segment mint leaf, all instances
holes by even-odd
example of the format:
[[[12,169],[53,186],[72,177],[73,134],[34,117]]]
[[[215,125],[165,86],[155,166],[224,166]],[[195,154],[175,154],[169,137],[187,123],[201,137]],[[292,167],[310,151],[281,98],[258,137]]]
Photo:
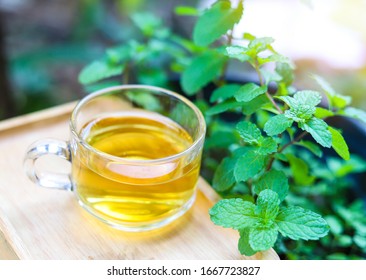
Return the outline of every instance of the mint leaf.
[[[276,66],[275,71],[282,77],[281,82],[285,84],[287,86],[291,85],[294,79],[293,67],[287,63],[276,63]]]
[[[274,71],[270,71],[262,68],[261,70],[260,68],[260,72],[264,79],[266,85],[268,85],[271,81],[276,82],[278,82],[282,80],[282,78],[278,73]]]
[[[252,203],[239,198],[234,198],[232,199],[222,199],[211,208],[209,212],[212,221],[217,225],[227,228],[240,229],[253,226],[258,221],[258,217],[255,213],[255,205]]]
[[[276,97],[286,103],[290,108],[296,108],[298,105],[297,101],[294,97],[288,96],[278,96],[280,97]]]
[[[213,182],[212,186],[216,191],[220,192],[228,190],[233,187],[235,183],[234,170],[237,159],[227,158],[225,158],[219,165],[215,173],[213,178]]]
[[[337,93],[335,91],[327,81],[323,78],[319,76],[314,74],[315,75],[312,75],[315,80],[325,92],[325,93],[331,95],[329,96],[333,96]]]
[[[363,122],[366,123],[366,112],[360,109],[352,107],[348,107],[342,112],[341,113],[342,115],[347,116],[353,118],[354,118]]]
[[[234,9],[230,7],[231,5],[230,1],[219,1],[214,3],[212,7],[204,11],[204,13],[198,19],[193,31],[193,41],[198,45],[202,46],[206,46],[210,44],[226,33],[228,30],[232,29],[235,24],[238,23],[241,18],[243,11],[243,6],[240,0],[238,7]]]
[[[174,11],[175,11],[175,14],[183,16],[196,16],[200,15],[200,13],[196,8],[189,6],[177,6]]]
[[[319,107],[317,107],[314,115],[316,117],[322,119],[329,117],[334,116],[334,113],[331,111],[327,109]]]
[[[298,91],[294,96],[294,97],[298,104],[304,104],[315,107],[316,106],[321,102],[321,95],[319,92],[307,90],[303,90],[305,91]]]
[[[270,118],[266,123],[264,127],[264,131],[270,136],[272,136],[280,134],[284,132],[287,128],[291,127],[293,120],[289,119],[284,115],[283,114],[279,114]]]
[[[342,95],[337,93],[331,86],[330,84],[321,77],[316,75],[313,75],[313,77],[320,86],[325,92],[328,98],[330,105],[340,109],[344,108],[351,103],[352,100],[351,97]]]
[[[262,137],[261,132],[256,125],[250,122],[245,121],[241,121],[243,122],[239,122],[236,126],[236,129],[243,140],[249,144],[258,143],[258,140]]]
[[[277,193],[269,189],[265,189],[259,193],[257,201],[256,211],[259,215],[262,220],[262,225],[265,226],[271,226],[279,211],[279,208],[280,200]]]
[[[232,97],[234,97],[235,93],[239,90],[241,86],[238,84],[226,84],[228,85],[224,85],[214,90],[210,98],[210,102],[223,101],[228,99]]]
[[[133,22],[142,32],[145,36],[150,37],[158,30],[162,28],[163,24],[161,18],[158,17],[151,13],[147,12],[138,12],[140,13],[136,13],[132,14],[131,18]]]
[[[341,133],[337,131],[337,130],[329,126],[328,129],[330,132],[332,136],[332,146],[339,156],[346,160],[348,160],[350,159],[350,155],[349,151],[348,146]]]
[[[271,49],[271,45],[274,41],[274,39],[270,37],[262,37],[258,38],[254,38],[249,44],[248,47],[251,51],[252,54],[256,56],[259,53],[268,49]]]
[[[308,141],[301,140],[300,142],[296,142],[295,145],[301,146],[307,149],[312,152],[312,153],[318,157],[322,157],[323,153],[321,148],[315,143]]]
[[[227,59],[215,52],[206,52],[194,58],[190,65],[186,68],[182,75],[181,84],[184,90],[187,94],[192,95],[198,91],[204,86],[221,74],[222,69]]]
[[[249,228],[239,229],[240,237],[238,244],[238,247],[239,251],[242,255],[251,256],[255,254],[256,252],[256,251],[252,249],[249,243]]]
[[[258,153],[263,155],[267,155],[273,153],[277,151],[278,145],[276,141],[273,138],[269,137],[263,137],[259,139],[258,144],[256,151]]]
[[[95,61],[83,68],[79,75],[79,82],[83,84],[84,85],[88,85],[94,83],[103,79],[115,76],[121,75],[126,65],[122,64],[116,65],[110,64],[105,61],[101,60],[98,61]]]
[[[249,151],[246,153],[238,160],[234,169],[234,175],[237,182],[249,180],[247,179],[254,177],[264,166],[266,156],[264,155],[259,154],[254,151]]]
[[[128,97],[129,102],[134,103],[140,106],[145,109],[156,112],[161,112],[162,110],[162,106],[157,96],[151,94],[145,91],[141,90],[142,91],[130,91],[126,92],[126,96]]]
[[[279,200],[282,201],[284,200],[288,193],[289,188],[288,179],[284,172],[276,170],[272,170],[267,172],[262,176],[260,177],[258,181],[254,183],[254,187],[253,189],[254,193],[258,194],[267,189],[271,190],[277,193]]]
[[[298,185],[309,185],[313,183],[315,179],[315,177],[309,175],[309,168],[305,161],[291,154],[286,154],[286,158],[287,158],[290,164],[290,166],[294,179],[295,183]]]
[[[218,148],[224,148],[226,149],[231,145],[238,142],[239,138],[238,136],[231,131],[215,131],[211,136],[207,138],[204,145],[205,149]]]
[[[236,59],[242,62],[248,61],[252,58],[246,54],[246,53],[248,49],[244,47],[240,46],[228,46],[230,47],[226,47],[226,51],[225,55],[229,56],[228,57]]]
[[[287,96],[285,96],[277,97],[282,100],[289,106],[294,109],[298,109],[300,105],[305,105],[310,107],[314,107],[318,105],[321,101],[321,94],[315,91],[305,90],[307,91],[299,91],[295,93],[293,97]]]
[[[277,239],[278,234],[278,230],[274,223],[273,227],[269,228],[251,228],[249,232],[249,244],[252,249],[256,251],[264,251],[270,249],[275,243]]]
[[[253,83],[247,83],[238,90],[235,94],[235,99],[240,102],[248,102],[252,100],[258,96],[263,94],[267,92],[267,86],[259,86]]]
[[[252,114],[261,108],[265,105],[269,103],[269,102],[268,98],[264,95],[261,95],[248,102],[245,102],[241,103],[243,113],[247,115],[251,115]]]
[[[300,207],[295,206],[291,206],[282,208],[276,218],[276,222],[279,230],[282,235],[290,238],[294,240],[300,240],[298,239],[309,240],[316,240],[328,234],[329,228],[325,220],[319,215],[309,210],[304,209]]]
[[[277,53],[275,53],[267,57],[261,58],[263,57],[258,57],[259,66],[267,63],[274,62],[286,65],[288,65],[290,69],[293,69],[295,67],[293,63],[289,58]],[[278,74],[282,77],[281,81],[283,81],[283,76],[277,70],[281,71],[282,69],[275,68],[275,72]]]
[[[206,111],[206,114],[209,116],[219,114],[239,107],[243,104],[236,101],[229,101],[227,100],[212,107]]]
[[[353,240],[357,246],[361,248],[362,249],[366,249],[366,236],[356,235],[355,235],[353,239]]]
[[[296,107],[293,107],[288,110],[286,110],[284,114],[286,118],[287,118],[296,122],[300,122],[302,123],[311,118],[315,112],[316,108],[313,106],[308,105],[304,104],[298,104],[300,105],[296,105]]]
[[[330,148],[332,145],[332,135],[328,129],[328,127],[327,123],[320,119],[314,117],[305,123],[299,123],[299,127],[303,130],[307,131],[311,134],[315,141],[324,147]]]

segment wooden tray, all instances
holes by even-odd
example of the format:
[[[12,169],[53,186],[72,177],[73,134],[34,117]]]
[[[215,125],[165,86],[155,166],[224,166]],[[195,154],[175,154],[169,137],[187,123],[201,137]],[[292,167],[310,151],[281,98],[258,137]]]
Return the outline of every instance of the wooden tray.
[[[237,249],[238,235],[236,231],[215,226],[209,219],[208,210],[218,198],[216,194],[208,184],[201,179],[195,204],[185,215],[167,227],[154,231],[142,233],[125,233],[109,227],[91,216],[79,206],[72,192],[45,189],[35,186],[25,175],[22,165],[23,157],[28,146],[36,140],[48,137],[52,137],[67,140],[69,135],[68,128],[68,119],[75,103],[65,105],[20,117],[0,122],[0,259],[139,259],[261,259],[278,259],[277,255],[272,249],[249,258],[240,255]]]

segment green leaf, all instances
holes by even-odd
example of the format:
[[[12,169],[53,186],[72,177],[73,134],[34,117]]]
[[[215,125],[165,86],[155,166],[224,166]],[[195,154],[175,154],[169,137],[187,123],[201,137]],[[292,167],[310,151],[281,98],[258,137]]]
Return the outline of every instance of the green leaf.
[[[347,247],[351,246],[353,242],[351,237],[346,235],[342,235],[340,236],[339,236],[337,241],[338,245],[339,246],[343,247]]]
[[[218,1],[210,8],[204,11],[204,13],[198,19],[193,31],[193,41],[198,45],[202,46],[206,46],[218,39],[234,26],[241,18],[243,11],[243,6],[241,1],[236,9],[231,8],[231,1]]]
[[[332,135],[330,131],[329,132],[327,123],[320,119],[314,117],[305,123],[299,123],[299,127],[303,130],[307,131],[311,134],[315,141],[324,147],[330,148],[332,145]]]
[[[238,139],[237,135],[230,131],[215,131],[209,138],[208,136],[205,142],[205,147],[206,149],[217,148],[224,148],[226,149],[231,145],[238,142],[239,139]]]
[[[238,247],[239,251],[242,255],[251,256],[255,254],[256,252],[256,251],[252,249],[249,243],[249,228],[245,228],[245,229],[239,229],[240,237],[238,244]]]
[[[260,65],[271,62],[275,62],[283,64],[287,64],[288,65],[292,68],[294,68],[294,66],[291,60],[287,57],[277,53],[275,53],[267,57],[261,58],[263,57],[258,57],[258,61]],[[283,77],[279,72],[275,71],[279,74]]]
[[[206,52],[194,58],[190,65],[186,68],[182,75],[181,83],[184,91],[188,94],[192,95],[198,91],[203,87],[220,75],[223,67],[227,59],[215,52]]]
[[[352,107],[347,107],[341,114],[349,117],[354,118],[363,122],[366,123],[366,112],[360,109]]]
[[[196,16],[200,15],[200,13],[195,7],[187,6],[177,6],[174,11],[175,11],[175,14],[183,16]]]
[[[330,228],[330,230],[334,235],[338,235],[342,234],[344,229],[342,224],[338,217],[331,215],[324,217]]]
[[[99,81],[103,79],[115,76],[121,75],[126,65],[122,64],[116,65],[109,64],[105,61],[101,60],[99,61],[95,61],[88,65],[80,72],[79,77],[79,82],[85,85],[88,85]]]
[[[264,155],[273,154],[271,153],[277,152],[278,146],[277,142],[272,138],[270,137],[263,137],[259,139],[258,145],[256,151],[258,153]]]
[[[288,128],[292,126],[293,122],[293,120],[289,119],[284,115],[283,114],[279,114],[272,117],[267,121],[264,127],[264,131],[268,134],[266,135],[272,136],[277,135],[282,133]]]
[[[206,114],[209,116],[219,114],[239,107],[243,104],[236,101],[225,101],[223,102],[218,104],[212,107],[206,111]]]
[[[289,160],[290,166],[294,180],[297,185],[310,185],[314,182],[315,178],[314,176],[310,176],[309,173],[309,168],[305,161],[301,160],[303,159],[298,158],[291,154],[286,154],[286,158]]]
[[[266,86],[267,85],[272,81],[274,82],[278,82],[282,80],[282,78],[278,73],[274,71],[270,71],[266,69],[261,69],[260,71],[262,76],[263,76]]]
[[[228,99],[232,97],[234,97],[235,93],[239,90],[241,86],[238,84],[226,84],[214,90],[210,98],[210,102],[223,101]]]
[[[241,121],[243,122],[239,122],[236,126],[236,129],[243,140],[249,144],[258,143],[259,139],[262,137],[261,132],[258,127],[254,124],[250,122],[245,121]]]
[[[336,92],[327,81],[323,78],[317,75],[313,74],[312,76],[315,80],[325,92],[328,95],[333,96],[337,93]]]
[[[327,109],[319,107],[317,107],[314,115],[316,117],[322,119],[329,117],[334,116],[334,112],[331,111]]]
[[[235,99],[240,102],[248,102],[252,100],[258,96],[263,94],[267,92],[267,86],[259,86],[253,83],[247,83],[238,90],[235,94]]]
[[[310,107],[314,107],[318,105],[321,101],[321,94],[315,91],[305,90],[307,91],[299,91],[295,93],[293,97],[287,96],[283,96],[277,97],[282,100],[289,106],[294,109],[298,109],[300,105],[305,105]]]
[[[315,91],[305,90],[303,91],[298,91],[294,96],[294,97],[298,104],[304,104],[315,107],[316,106],[320,103],[322,98],[320,93]]]
[[[323,153],[321,148],[315,143],[308,141],[301,140],[300,142],[296,142],[295,145],[301,146],[307,149],[312,152],[312,153],[318,157],[322,157]]]
[[[236,59],[242,62],[248,61],[252,58],[246,54],[246,53],[248,49],[244,47],[240,46],[228,46],[230,47],[226,47],[226,51],[225,55],[226,55],[231,58]]]
[[[255,213],[255,206],[252,202],[245,201],[239,198],[235,198],[231,199],[222,199],[211,208],[209,212],[211,220],[216,224],[226,228],[241,229],[252,226],[258,222],[258,217]]]
[[[320,86],[325,92],[328,98],[330,105],[340,109],[344,108],[351,103],[352,99],[350,96],[346,96],[339,94],[332,88],[330,84],[321,77],[316,75],[313,75],[313,77]]]
[[[355,235],[353,239],[356,245],[362,249],[366,249],[366,236],[356,235]]]
[[[278,230],[275,226],[275,225],[271,228],[251,228],[249,232],[249,244],[251,248],[256,251],[264,251],[270,249],[275,243],[277,239],[278,234]]]
[[[145,91],[130,91],[125,94],[128,96],[130,102],[136,103],[138,105],[145,109],[150,110],[148,111],[160,112],[162,111],[162,107],[160,102],[158,98],[156,96],[149,93]]]
[[[269,103],[269,101],[265,95],[261,95],[248,102],[245,102],[241,103],[243,113],[247,115],[251,115],[252,114],[263,107],[264,106]]]
[[[137,75],[138,82],[141,84],[157,86],[164,87],[166,87],[168,82],[168,78],[165,72],[160,69],[152,68],[154,67],[151,67],[147,68],[141,69]]]
[[[271,49],[271,45],[274,41],[274,39],[270,37],[262,37],[258,38],[255,38],[249,43],[248,48],[254,51],[252,52],[256,55],[259,53],[268,49]]]
[[[253,177],[259,173],[259,171],[261,171],[264,166],[266,156],[264,155],[259,154],[254,151],[249,151],[246,153],[238,160],[234,169],[234,175],[237,182],[244,181],[248,180],[248,179]]]
[[[141,13],[136,13],[132,14],[131,18],[133,22],[142,32],[145,36],[149,37],[153,35],[156,31],[162,27],[162,19],[149,12],[139,12]]]
[[[284,200],[288,193],[289,188],[288,179],[283,171],[272,170],[267,172],[262,176],[261,176],[257,182],[255,182],[254,187],[253,189],[254,193],[258,194],[262,191],[268,189],[273,191],[277,193],[279,200],[282,201]]]
[[[233,187],[235,183],[234,170],[237,160],[238,159],[226,158],[220,163],[215,173],[213,178],[213,182],[212,186],[216,191],[220,192],[228,190]]]
[[[107,58],[109,63],[113,64],[117,64],[123,62],[124,62],[129,59],[130,59],[131,53],[131,46],[128,44],[120,46],[119,46],[107,49],[106,52]]]
[[[339,132],[335,129],[329,126],[328,125],[328,130],[329,130],[332,136],[332,146],[339,156],[346,160],[348,160],[350,159],[350,155],[349,151],[348,146],[341,133]]]
[[[281,82],[282,82],[287,86],[291,85],[293,83],[294,77],[293,68],[287,63],[276,63],[276,66],[275,71],[282,77]]]
[[[312,118],[312,117],[315,112],[316,108],[313,106],[302,104],[298,104],[300,105],[296,105],[296,107],[293,107],[288,110],[286,110],[284,114],[286,118],[290,119],[296,122],[302,123]]]
[[[294,240],[300,240],[298,239],[309,240],[316,240],[328,234],[329,228],[326,222],[320,215],[308,210],[295,206],[283,207],[276,218],[276,222],[278,226],[280,232],[284,237],[288,237]]]
[[[262,218],[263,222],[262,226],[270,226],[276,217],[279,211],[279,208],[280,200],[277,193],[276,192],[269,189],[264,189],[266,190],[261,191],[258,196],[256,209],[258,214]]]

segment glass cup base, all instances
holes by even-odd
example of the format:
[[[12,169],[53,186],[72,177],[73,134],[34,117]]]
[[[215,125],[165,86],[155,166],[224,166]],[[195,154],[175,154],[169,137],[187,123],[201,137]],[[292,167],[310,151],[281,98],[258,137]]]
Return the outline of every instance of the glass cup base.
[[[79,205],[84,209],[90,214],[95,217],[99,220],[108,225],[114,228],[122,231],[131,232],[143,232],[152,230],[160,228],[165,226],[171,223],[180,217],[184,214],[191,208],[195,201],[196,197],[196,193],[195,191],[191,198],[181,207],[179,211],[168,217],[162,220],[156,222],[148,223],[139,223],[138,225],[131,223],[124,223],[111,220],[103,219],[105,218],[99,216],[94,210],[84,203],[78,198]]]

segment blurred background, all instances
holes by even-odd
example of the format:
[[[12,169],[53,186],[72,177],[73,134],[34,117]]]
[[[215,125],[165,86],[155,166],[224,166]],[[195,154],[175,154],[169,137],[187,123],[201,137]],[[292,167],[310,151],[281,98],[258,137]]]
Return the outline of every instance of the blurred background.
[[[190,5],[203,9],[214,1],[194,0],[183,1],[145,0],[109,0],[105,1],[89,0],[0,0],[0,120],[79,99],[87,93],[78,81],[78,75],[83,66],[102,55],[105,48],[122,43],[136,36],[136,29],[131,23],[130,16],[139,11],[149,11],[160,17],[175,32],[189,37],[195,18],[174,15],[174,7],[178,5]],[[353,96],[353,107],[366,109],[366,32],[366,0],[247,0],[244,18],[236,29],[238,33],[248,32],[258,36],[270,36],[276,40],[274,44],[276,50],[296,61],[297,87],[317,89],[317,85],[309,76],[314,73],[325,77],[338,92]]]

